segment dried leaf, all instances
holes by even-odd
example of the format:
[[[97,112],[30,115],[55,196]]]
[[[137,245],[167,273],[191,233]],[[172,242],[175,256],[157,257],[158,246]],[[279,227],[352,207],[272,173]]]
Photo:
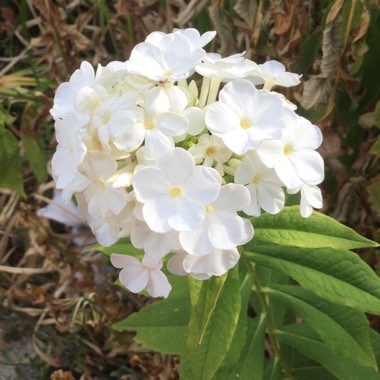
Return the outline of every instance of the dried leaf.
[[[296,96],[296,98],[301,104],[303,108],[308,109],[314,107],[318,107],[322,104],[326,103],[333,88],[333,84],[336,77],[340,55],[340,50],[342,45],[341,38],[341,34],[342,22],[341,17],[337,17],[336,13],[333,17],[329,17],[334,21],[325,25],[322,40],[322,56],[319,75],[311,76],[308,80],[304,82],[304,86],[302,96]],[[341,2],[337,1],[334,6]]]
[[[370,13],[366,5],[363,2],[363,9],[361,14],[359,27],[357,31],[355,36],[352,41],[354,43],[358,41],[366,35],[368,31],[370,24]]]
[[[58,370],[53,372],[50,377],[51,380],[75,380],[75,378],[72,374],[71,371],[64,371],[61,369]]]
[[[335,20],[342,8],[345,2],[345,0],[336,0],[332,7],[331,7],[326,19],[326,25],[331,23]]]
[[[181,27],[188,23],[192,18],[196,16],[208,5],[209,1],[207,0],[191,0],[189,4],[174,18],[174,22],[179,26]]]
[[[209,14],[216,31],[217,31],[221,46],[218,52],[222,55],[229,55],[234,51],[236,43],[233,37],[233,25],[229,17],[225,11],[222,5],[220,0],[213,0],[209,8]]]
[[[257,0],[238,0],[235,5],[234,8],[235,12],[246,22],[250,29],[253,29],[255,21],[257,9]]]

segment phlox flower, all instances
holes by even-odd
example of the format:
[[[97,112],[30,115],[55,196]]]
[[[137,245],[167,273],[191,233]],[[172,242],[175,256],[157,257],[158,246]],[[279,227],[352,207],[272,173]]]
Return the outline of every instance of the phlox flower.
[[[285,200],[285,196],[282,187],[282,183],[277,176],[274,169],[266,167],[259,159],[256,152],[252,151],[247,153],[247,154],[237,169],[235,175],[235,183],[246,185],[246,187],[249,191],[251,196],[251,200],[249,205],[242,210],[247,214],[254,216],[259,216],[261,212],[260,208],[271,214],[275,214],[281,211],[284,206]]]
[[[150,229],[159,233],[167,232],[172,229],[179,231],[186,231],[193,230],[200,226],[205,216],[205,206],[213,202],[218,196],[220,189],[221,178],[215,169],[195,165],[194,158],[185,150],[181,148],[175,148],[158,157],[154,167],[144,167],[136,172],[132,182],[137,200],[143,204],[143,216]]]
[[[117,268],[122,269],[119,274],[119,279],[122,284],[133,293],[138,293],[145,289],[152,297],[167,297],[171,291],[171,286],[165,275],[161,270],[162,266],[162,262],[145,255],[141,262],[137,258],[130,256],[119,254],[112,254],[110,258],[112,265]]]
[[[54,99],[54,104],[50,112],[54,119],[61,118],[66,114],[76,112],[76,100],[79,92],[82,88],[86,87],[90,88],[95,85],[95,73],[93,68],[91,64],[85,61],[81,63],[80,68],[75,71],[71,76],[68,82],[63,83],[58,86]]]
[[[83,174],[91,181],[83,191],[83,193],[88,205],[88,211],[91,216],[104,218],[110,216],[119,214],[126,204],[127,201],[125,188],[115,187],[112,181],[108,181],[115,173],[117,168],[117,164],[115,160],[103,152],[97,151],[91,151],[88,155],[86,162],[84,162],[81,168]]]
[[[186,78],[193,73],[195,67],[205,55],[206,53],[202,48],[194,46],[192,42],[184,35],[180,33],[172,33],[168,34],[159,34],[152,37],[151,42],[143,42],[135,46],[131,53],[129,61],[127,62],[128,72],[144,76],[154,81],[169,81],[174,82]]]
[[[231,249],[224,249],[222,250],[216,249],[207,255],[199,256],[190,255],[183,251],[178,252],[168,260],[167,267],[170,272],[177,275],[185,275],[189,274],[193,277],[200,280],[205,280],[213,276],[218,276],[222,275],[235,266],[240,257],[236,248]]]
[[[253,84],[246,80],[240,79],[228,83],[219,93],[219,101],[212,104],[206,109],[205,121],[208,129],[215,135],[221,138],[227,147],[237,154],[244,154],[249,150],[256,149],[263,140],[268,139],[281,138],[281,132],[284,126],[283,117],[284,106],[279,97],[269,92],[262,90],[257,90]]]
[[[299,187],[294,189],[288,189],[288,194],[293,194],[297,193],[301,191],[300,212],[303,217],[308,217],[312,214],[313,208],[320,209],[323,205],[322,193],[319,187],[315,185],[311,185],[304,183]]]
[[[244,219],[237,215],[237,212],[248,206],[250,202],[250,196],[248,191],[243,185],[230,184],[221,187],[218,198],[213,202],[205,206],[206,215],[200,227],[191,231],[183,231],[179,233],[179,238],[182,248],[187,252],[193,255],[199,256],[206,255],[217,249],[233,249],[238,245],[248,242],[253,237],[253,229],[251,223],[246,223]]]
[[[211,135],[205,134],[201,135],[197,143],[193,145],[189,148],[189,152],[193,155],[197,163],[203,163],[203,165],[211,167],[214,163],[216,164],[215,169],[219,172],[220,176],[224,174],[223,168],[223,164],[229,160],[232,155],[232,151],[226,147],[221,138]]]
[[[109,130],[112,141],[118,149],[123,149],[129,152],[136,150],[145,140],[145,145],[144,154],[148,160],[153,158],[166,151],[174,146],[173,136],[178,136],[184,134],[188,128],[188,121],[186,117],[181,114],[187,104],[187,98],[183,89],[176,87],[169,91],[159,87],[146,91],[144,98],[144,107],[135,107],[122,112],[116,123],[110,124]]]
[[[65,116],[64,120],[58,119],[55,122],[55,131],[58,144],[56,151],[52,159],[52,173],[58,189],[64,189],[70,186],[77,178],[81,178],[78,168],[81,164],[86,156],[87,150],[86,146],[83,141],[84,132],[83,128],[88,119],[80,115],[74,113],[70,113]]]
[[[114,214],[110,214],[110,215],[106,217],[92,216],[88,211],[88,205],[85,197],[82,192],[78,192],[75,196],[77,201],[78,209],[83,216],[86,220],[92,232],[95,236],[97,241],[103,246],[107,247],[117,242],[119,238],[120,224],[118,216]]]
[[[253,62],[249,60],[244,58],[244,53],[235,54],[228,57],[222,58],[220,54],[214,53],[208,53],[202,60],[195,68],[196,72],[203,76],[203,77],[218,78],[222,80],[229,79],[239,79],[244,78],[256,70],[257,65]]]
[[[216,35],[215,31],[206,32],[201,35],[197,29],[193,28],[189,28],[185,29],[174,29],[172,33],[181,35],[187,38],[194,48],[201,48],[208,44]],[[160,41],[162,37],[166,35],[164,32],[156,31],[149,34],[145,41],[152,44],[156,46],[160,46]]]
[[[320,145],[322,141],[322,135],[320,129],[312,124],[306,119],[296,114],[289,109],[285,109],[284,118],[286,128],[284,129],[282,139],[278,140],[266,140],[262,142],[257,150],[258,155],[260,159],[265,165],[274,169],[277,175],[283,183],[289,189],[293,189],[301,186],[304,182],[308,184],[313,185],[321,183],[324,177],[324,165],[322,157],[315,151]]]
[[[248,78],[255,84],[264,84],[264,88],[270,90],[273,86],[277,85],[287,87],[295,86],[299,84],[301,75],[295,73],[287,72],[284,65],[279,62],[274,60],[270,60],[262,64],[257,65],[255,72]]]
[[[159,260],[163,258],[167,254],[172,251],[180,249],[181,247],[179,240],[178,231],[171,230],[165,233],[159,233],[152,231],[144,221],[138,220],[134,225],[131,230],[130,238],[132,243],[135,247],[143,250],[146,254]]]

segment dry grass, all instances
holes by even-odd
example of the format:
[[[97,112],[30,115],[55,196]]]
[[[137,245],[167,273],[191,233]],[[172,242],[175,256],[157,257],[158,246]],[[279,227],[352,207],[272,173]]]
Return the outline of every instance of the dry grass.
[[[83,252],[82,248],[72,244],[73,232],[61,225],[39,217],[36,213],[51,198],[53,185],[48,174],[49,161],[55,146],[52,121],[48,114],[57,85],[67,79],[83,59],[95,64],[127,59],[132,47],[154,30],[170,31],[175,27],[196,27],[202,31],[217,29],[218,37],[210,48],[226,55],[246,50],[248,57],[260,63],[269,58],[281,60],[289,69],[306,74],[304,87],[287,90],[286,95],[292,99],[297,98],[304,107],[299,111],[319,124],[326,138],[321,152],[326,162],[325,211],[373,239],[379,240],[379,155],[370,153],[378,133],[374,110],[379,91],[368,87],[368,81],[364,75],[352,73],[352,65],[358,64],[372,47],[370,40],[371,22],[369,9],[379,7],[378,1],[369,1],[370,7],[353,8],[337,0],[334,8],[327,14],[331,2],[295,0],[248,1],[122,0],[115,1],[95,0],[14,0],[0,6],[0,96],[3,105],[0,109],[0,118],[5,120],[6,127],[18,141],[22,158],[22,170],[19,174],[23,189],[16,191],[0,189],[0,347],[3,353],[1,368],[13,367],[14,379],[166,379],[178,379],[178,362],[176,358],[149,352],[133,343],[132,335],[116,333],[109,326],[140,308],[151,300],[128,293],[114,284],[115,273],[101,254],[96,252]],[[24,358],[14,354],[13,344],[30,345]],[[367,261],[376,268],[378,260],[364,252]],[[372,57],[370,63],[364,59],[363,65],[372,64],[378,57]],[[374,86],[378,87],[379,79],[374,78]],[[37,147],[32,150],[28,141]]]

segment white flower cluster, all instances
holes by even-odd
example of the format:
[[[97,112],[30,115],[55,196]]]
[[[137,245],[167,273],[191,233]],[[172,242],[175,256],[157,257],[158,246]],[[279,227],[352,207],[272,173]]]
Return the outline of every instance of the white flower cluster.
[[[239,54],[224,58],[214,53],[206,53],[203,47],[214,38],[215,32],[200,33],[192,28],[167,34],[155,31],[134,48],[128,62],[112,62],[104,67],[99,65],[96,71],[85,61],[68,82],[59,85],[51,112],[54,118],[58,146],[52,161],[52,172],[58,189],[63,189],[63,198],[69,201],[74,195],[80,209],[100,244],[108,246],[127,236],[133,245],[146,253],[141,261],[131,256],[112,254],[111,263],[121,269],[119,281],[134,293],[146,289],[153,297],[168,296],[171,286],[162,270],[164,256],[174,253],[167,262],[167,269],[174,274],[190,274],[200,280],[223,274],[235,265],[239,258],[237,247],[250,241],[253,236],[252,223],[237,213],[259,216],[261,209],[272,214],[280,212],[285,202],[284,187],[291,194],[301,191],[301,214],[308,217],[314,208],[322,207],[321,192],[317,186],[324,178],[323,160],[316,150],[323,140],[320,130],[295,112],[295,106],[278,93],[271,90],[274,85],[291,86],[300,83],[300,75],[286,72],[283,65],[274,60],[258,65]],[[197,72],[199,80],[188,79]]]

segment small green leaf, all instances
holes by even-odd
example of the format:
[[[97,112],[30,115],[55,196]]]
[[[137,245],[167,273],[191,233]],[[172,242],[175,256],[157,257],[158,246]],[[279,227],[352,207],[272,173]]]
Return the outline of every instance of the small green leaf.
[[[378,365],[380,366],[380,334],[376,331],[372,329],[370,331],[370,337],[371,345],[373,349],[376,359]]]
[[[197,280],[192,277],[189,277],[190,298],[193,309],[192,316],[195,318],[197,333],[196,333],[198,344],[201,344],[205,330],[221,293],[225,281],[227,277],[227,273],[218,277],[212,277],[206,281],[201,281]]]
[[[370,149],[370,154],[375,155],[380,155],[380,138],[378,137],[373,144]]]
[[[358,255],[349,251],[329,248],[309,249],[294,247],[287,247],[266,245],[262,246],[247,246],[252,251],[246,253],[247,258],[255,262],[281,272],[288,275],[298,282],[301,286],[334,303],[352,307],[365,312],[380,314],[380,279],[365,262],[360,259]]]
[[[99,244],[95,244],[85,248],[82,252],[95,251],[101,251],[104,255],[109,256],[113,253],[130,255],[136,257],[140,259],[144,256],[144,251],[136,248],[130,243],[129,239],[125,238],[126,239],[121,239],[116,243],[108,247],[104,247]]]
[[[8,130],[4,127],[0,125],[0,187],[6,188],[15,191],[21,195],[25,195],[23,187],[22,168],[20,155],[18,143],[17,138]]]
[[[355,362],[341,355],[330,347],[319,340],[317,335],[309,328],[303,324],[295,324],[283,326],[281,330],[276,331],[278,337],[281,343],[289,345],[311,359],[324,365],[332,374],[340,379],[354,379],[379,380],[379,374],[372,368],[359,365]],[[349,350],[350,346],[345,348]]]
[[[241,310],[238,322],[232,342],[226,355],[221,365],[213,378],[215,380],[229,380],[235,378],[237,371],[234,370],[240,358],[245,352],[244,348],[251,340],[252,334],[249,334],[247,330],[249,320],[247,310],[248,312],[248,304],[251,294],[251,290],[253,283],[253,278],[252,274],[246,274],[240,288],[241,298]]]
[[[357,311],[347,307],[332,304],[320,298],[307,290],[294,286],[289,286],[274,285],[266,290],[270,297],[277,299],[293,309],[302,317],[306,324],[314,329],[318,334],[322,341],[336,351],[364,366],[370,366],[377,370],[376,361],[369,340],[369,324],[367,319],[363,313]],[[350,347],[349,351],[346,347]]]
[[[112,328],[119,331],[136,331],[136,335],[134,339],[149,348],[168,354],[179,354],[184,352],[187,333],[187,326],[190,314],[190,303],[187,283],[187,279],[183,277],[173,276],[171,283],[173,288],[168,298],[154,303],[145,307],[138,312],[121,321],[114,324]]]
[[[47,178],[48,173],[47,172],[47,159],[43,149],[42,145],[38,139],[29,136],[23,133],[21,139],[25,152],[25,156],[28,161],[33,172],[39,182],[44,182]]]
[[[315,212],[308,218],[303,218],[300,214],[298,206],[290,206],[284,208],[281,213],[274,215],[268,214],[264,214],[257,218],[252,218],[252,222],[255,229],[255,235],[251,244],[259,244],[263,242],[268,242],[281,245],[302,247],[315,248],[329,247],[334,248],[352,249],[366,247],[374,247],[378,244],[363,237],[350,228],[343,225],[328,216]]]
[[[187,345],[187,350],[180,359],[189,361],[193,371],[193,379],[202,380],[209,380],[217,371],[230,347],[238,323],[241,307],[240,284],[237,267],[229,271],[226,279],[221,290],[214,308],[211,313],[210,318],[205,329],[201,343],[198,342],[198,334],[199,330],[197,308],[193,306],[191,310],[191,315],[188,329]],[[181,380],[187,380],[186,378]]]
[[[257,380],[261,380],[264,378],[265,340],[266,316],[265,314],[261,314],[260,316],[255,318],[255,320],[250,323],[247,334],[248,338],[247,343],[243,350],[241,357],[233,373],[233,378]]]
[[[367,191],[369,196],[369,200],[374,210],[378,213],[380,213],[380,181],[379,181],[371,183],[367,187]]]

